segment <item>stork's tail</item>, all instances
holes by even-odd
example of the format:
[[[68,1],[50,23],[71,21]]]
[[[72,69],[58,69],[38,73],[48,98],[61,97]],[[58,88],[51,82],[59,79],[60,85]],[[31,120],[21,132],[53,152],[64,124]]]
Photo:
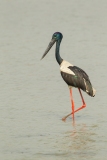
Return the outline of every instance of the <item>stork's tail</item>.
[[[93,98],[95,96],[96,92],[96,91],[93,87]]]
[[[94,97],[96,93],[96,91],[92,86],[90,93],[87,89],[86,92],[86,93],[92,97]]]

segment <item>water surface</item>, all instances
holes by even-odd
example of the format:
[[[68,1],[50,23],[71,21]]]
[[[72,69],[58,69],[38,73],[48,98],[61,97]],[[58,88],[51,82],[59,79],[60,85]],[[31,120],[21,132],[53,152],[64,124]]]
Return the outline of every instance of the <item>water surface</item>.
[[[70,0],[61,2],[56,0],[52,1],[46,0],[31,0],[33,1],[25,0],[12,1],[3,0],[0,5],[0,76],[0,159],[7,160],[33,160],[37,159],[52,160],[76,160],[80,159],[84,160],[88,159],[95,160],[106,160],[107,154],[107,108],[106,100],[107,90],[106,76],[107,60],[106,56],[107,52],[107,1],[93,0],[88,1],[82,0]],[[71,112],[71,108],[68,88],[62,79],[59,72],[59,67],[54,56],[55,45],[46,57],[41,62],[40,59],[46,48],[51,38],[52,34],[57,31],[63,32],[64,37],[61,44],[61,54],[62,58],[82,68],[88,73],[93,85],[97,91],[96,97],[92,98],[85,93],[83,93],[87,106],[86,108],[80,111],[75,114],[75,125],[73,125],[71,117],[69,117],[65,123],[61,121],[62,117]],[[73,94],[76,108],[80,107],[82,103],[77,89],[73,89]]]

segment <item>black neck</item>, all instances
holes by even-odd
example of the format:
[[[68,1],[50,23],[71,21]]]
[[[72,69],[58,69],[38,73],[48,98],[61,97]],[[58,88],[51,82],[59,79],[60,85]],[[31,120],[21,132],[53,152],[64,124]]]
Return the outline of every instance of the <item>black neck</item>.
[[[60,41],[57,41],[56,44],[56,48],[55,53],[56,59],[59,65],[61,64],[63,60],[60,56],[59,50],[60,48]]]

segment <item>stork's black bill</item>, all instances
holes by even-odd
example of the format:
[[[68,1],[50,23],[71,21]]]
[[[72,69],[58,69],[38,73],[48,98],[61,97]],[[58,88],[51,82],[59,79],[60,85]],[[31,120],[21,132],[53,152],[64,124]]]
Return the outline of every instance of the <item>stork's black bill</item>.
[[[54,44],[56,40],[57,39],[52,39],[47,48],[41,59],[42,60],[46,55]]]

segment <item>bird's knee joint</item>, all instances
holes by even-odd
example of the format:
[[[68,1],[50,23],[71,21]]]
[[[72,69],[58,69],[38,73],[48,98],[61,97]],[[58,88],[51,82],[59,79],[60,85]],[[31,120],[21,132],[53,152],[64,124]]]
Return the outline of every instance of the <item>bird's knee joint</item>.
[[[82,105],[85,107],[86,107],[86,104]]]

